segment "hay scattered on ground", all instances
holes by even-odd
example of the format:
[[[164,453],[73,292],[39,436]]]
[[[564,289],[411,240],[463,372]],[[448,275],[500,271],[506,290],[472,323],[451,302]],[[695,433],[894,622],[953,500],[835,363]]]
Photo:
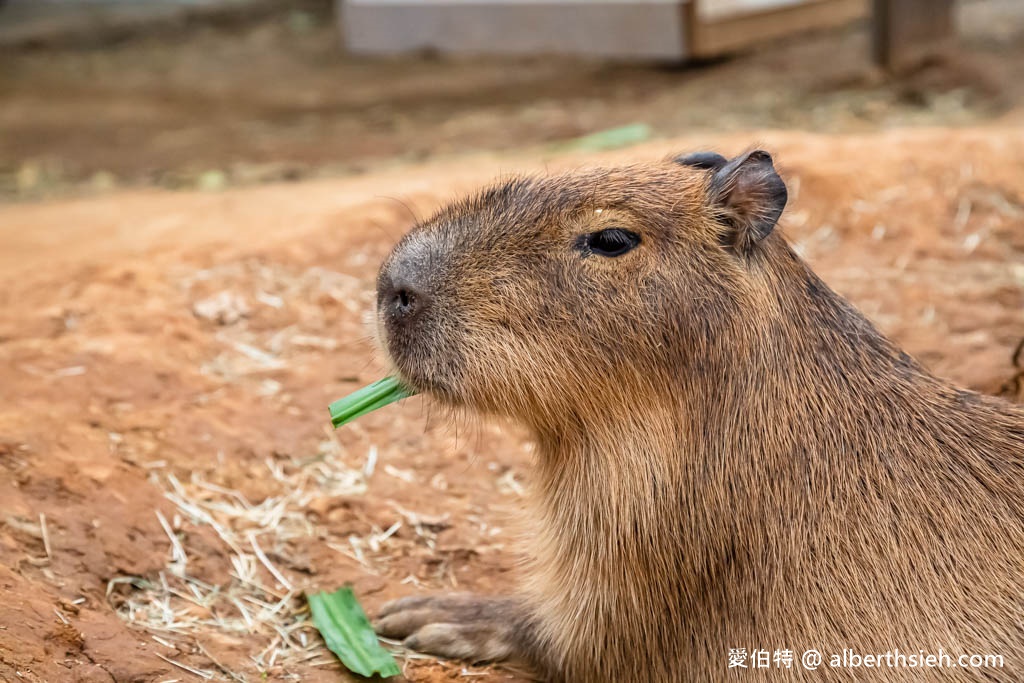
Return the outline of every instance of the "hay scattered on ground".
[[[285,462],[267,460],[265,464],[278,489],[257,504],[238,491],[214,483],[195,473],[186,482],[156,466],[151,477],[176,509],[170,518],[157,509],[155,514],[168,539],[168,563],[156,577],[121,576],[108,582],[107,597],[122,619],[150,633],[152,640],[171,652],[160,658],[190,674],[208,680],[246,681],[245,673],[212,655],[213,644],[230,645],[233,650],[247,650],[248,662],[260,675],[280,680],[301,680],[295,666],[334,667],[340,666],[315,631],[304,595],[307,577],[282,565],[277,558],[288,556],[291,543],[321,542],[322,532],[310,519],[312,509],[322,500],[363,495],[376,466],[377,448],[371,447],[362,462],[356,464],[334,436],[322,440],[318,453],[309,459]],[[393,548],[388,546],[402,527],[412,530],[411,541],[435,551],[437,533],[448,527],[447,517],[418,514],[394,504],[396,522],[363,536],[349,535],[343,542],[327,541],[324,545],[356,561],[368,574],[384,574]],[[214,531],[231,566],[218,581],[203,580],[189,571],[203,551],[190,548],[190,542],[203,528]],[[403,649],[398,642],[384,641],[404,664],[430,658]],[[449,562],[442,561],[437,570],[457,586]],[[466,667],[459,675],[473,678],[491,670]],[[403,583],[419,583],[411,575]]]
[[[184,482],[171,473],[154,472],[153,478],[176,509],[172,520],[155,511],[170,543],[168,567],[154,581],[139,577],[119,577],[111,581],[107,591],[121,617],[150,632],[156,642],[183,653],[201,652],[216,668],[200,670],[167,657],[169,662],[206,679],[221,673],[236,681],[245,677],[216,662],[202,642],[209,637],[251,649],[249,659],[259,673],[289,679],[288,669],[295,665],[335,666],[334,659],[316,635],[303,594],[303,584],[287,568],[279,567],[274,558],[291,540],[315,538],[317,531],[307,516],[308,505],[316,498],[360,495],[366,491],[365,470],[347,466],[337,441],[324,440],[320,453],[304,462],[284,464],[268,460],[266,465],[280,489],[257,504],[249,501],[242,493],[213,483],[196,474]],[[230,569],[220,582],[210,583],[190,574],[189,565],[195,559],[186,542],[201,526],[214,530],[230,560]],[[353,547],[380,547],[386,532],[353,541]],[[117,597],[121,584],[131,587],[123,597]]]

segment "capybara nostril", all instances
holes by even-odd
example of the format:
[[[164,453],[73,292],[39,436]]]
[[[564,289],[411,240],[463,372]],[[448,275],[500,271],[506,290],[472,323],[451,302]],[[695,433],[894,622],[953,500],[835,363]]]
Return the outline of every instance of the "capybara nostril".
[[[393,282],[387,291],[381,293],[380,301],[383,306],[383,313],[390,319],[397,321],[404,321],[412,318],[423,309],[427,298],[420,288],[415,287],[405,282]]]
[[[387,320],[393,323],[403,324],[415,317],[425,309],[430,300],[426,283],[421,281],[409,267],[399,264],[380,278],[378,289],[378,304],[382,313]]]
[[[416,292],[408,288],[403,288],[396,291],[393,297],[392,304],[393,312],[400,316],[407,316],[412,314],[415,310],[418,298]]]

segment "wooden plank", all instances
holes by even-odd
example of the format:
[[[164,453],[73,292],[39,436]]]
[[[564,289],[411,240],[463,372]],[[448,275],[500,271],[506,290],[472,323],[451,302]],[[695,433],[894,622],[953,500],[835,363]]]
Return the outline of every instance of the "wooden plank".
[[[872,35],[873,57],[878,64],[891,70],[911,68],[930,56],[947,49],[955,35],[954,0],[873,0],[873,28]]]
[[[807,0],[704,0],[697,3],[698,12],[702,21],[713,21],[733,15],[747,14],[774,10],[785,6],[801,4]]]
[[[696,6],[690,5],[686,20],[692,57],[711,57],[742,49],[761,42],[804,31],[841,25],[869,15],[869,0],[808,0],[799,4],[792,4],[759,11],[732,15],[710,20],[701,20],[702,14]]]

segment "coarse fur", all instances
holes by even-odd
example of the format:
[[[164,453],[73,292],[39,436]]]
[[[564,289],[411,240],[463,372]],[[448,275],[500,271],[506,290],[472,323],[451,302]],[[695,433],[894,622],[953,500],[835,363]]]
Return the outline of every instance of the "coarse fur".
[[[416,649],[471,660],[522,659],[550,683],[678,682],[730,680],[729,649],[791,649],[798,655],[791,669],[778,664],[742,676],[765,680],[1024,680],[1024,409],[958,388],[931,375],[822,282],[773,229],[785,203],[785,188],[764,151],[730,160],[707,153],[661,163],[511,180],[450,206],[404,237],[380,271],[378,314],[381,342],[402,379],[446,405],[514,419],[529,428],[538,446],[531,493],[529,558],[520,595],[507,598],[460,596],[406,599],[385,607],[376,626]],[[827,657],[848,647],[860,653],[936,652],[1003,655],[1002,669],[830,668]],[[639,235],[639,246],[613,259],[589,252],[582,237],[612,227]],[[813,673],[801,668],[798,653],[811,647],[826,654],[826,664]]]

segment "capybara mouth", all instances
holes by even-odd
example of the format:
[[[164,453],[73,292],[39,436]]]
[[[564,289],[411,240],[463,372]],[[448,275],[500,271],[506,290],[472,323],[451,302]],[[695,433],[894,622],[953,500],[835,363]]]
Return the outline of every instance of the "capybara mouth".
[[[374,329],[375,340],[389,369],[389,373],[395,376],[407,387],[418,393],[426,394],[448,405],[464,405],[455,380],[461,374],[454,362],[442,360],[446,354],[430,349],[430,334],[426,332],[409,334],[402,330],[395,330],[387,325],[382,313],[378,312]]]
[[[442,403],[454,406],[463,406],[465,402],[461,394],[457,389],[458,385],[453,379],[451,371],[444,371],[446,364],[419,360],[400,355],[396,357],[395,353],[388,353],[388,359],[395,372],[394,373],[405,385],[419,393],[428,395]],[[430,367],[436,365],[440,367]]]

